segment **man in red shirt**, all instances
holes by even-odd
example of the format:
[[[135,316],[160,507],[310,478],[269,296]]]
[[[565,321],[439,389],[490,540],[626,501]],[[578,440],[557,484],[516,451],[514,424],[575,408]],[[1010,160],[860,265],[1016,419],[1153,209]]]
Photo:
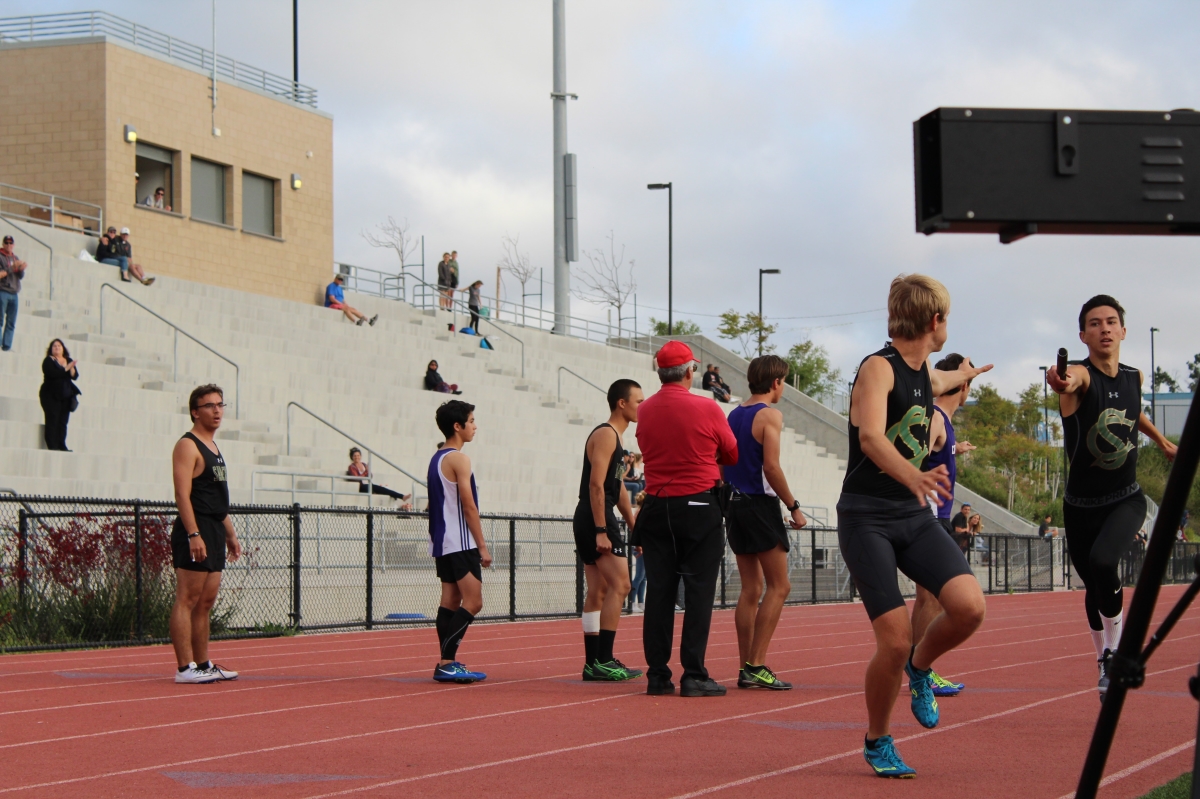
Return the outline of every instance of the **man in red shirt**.
[[[738,461],[737,442],[722,411],[712,399],[690,394],[697,361],[687,344],[669,340],[654,357],[662,388],[640,405],[637,439],[645,460],[646,500],[636,520],[633,544],[642,546],[647,578],[647,592],[644,613],[643,642],[648,668],[648,695],[674,694],[669,663],[672,648],[676,592],[682,577],[686,600],[679,656],[684,670],[680,696],[722,696],[727,690],[709,676],[704,664],[717,579],[725,547],[722,512],[718,502],[719,464],[732,465]]]

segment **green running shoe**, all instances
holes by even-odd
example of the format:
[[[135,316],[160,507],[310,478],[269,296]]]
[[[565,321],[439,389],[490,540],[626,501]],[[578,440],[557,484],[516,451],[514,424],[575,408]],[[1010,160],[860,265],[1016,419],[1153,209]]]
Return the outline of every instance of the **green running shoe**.
[[[643,672],[639,670],[626,667],[619,660],[615,659],[606,663],[596,663],[592,665],[592,680],[617,682],[631,680],[642,676]]]
[[[772,690],[789,690],[793,687],[791,683],[778,679],[770,669],[764,665],[755,667],[750,664],[746,665],[739,673],[737,684],[739,688],[762,688]]]
[[[595,675],[592,665],[593,664],[585,663],[582,672],[582,681],[595,681],[598,679]]]
[[[930,676],[932,683],[934,696],[956,696],[962,689],[965,685],[947,680],[931,669]]]

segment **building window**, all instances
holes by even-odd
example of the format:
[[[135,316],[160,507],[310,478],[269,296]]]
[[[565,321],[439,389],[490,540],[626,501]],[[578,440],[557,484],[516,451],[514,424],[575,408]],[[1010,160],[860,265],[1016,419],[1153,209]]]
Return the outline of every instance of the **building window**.
[[[276,194],[278,181],[248,172],[243,172],[243,220],[242,227],[244,231],[276,237]]]
[[[226,208],[226,166],[209,161],[192,157],[191,192],[191,215],[193,219],[227,225]]]
[[[160,208],[164,210],[171,210],[176,206],[174,188],[175,152],[139,140],[136,144],[136,170],[138,178],[135,184],[135,203]],[[160,201],[156,195],[158,188],[164,190]]]

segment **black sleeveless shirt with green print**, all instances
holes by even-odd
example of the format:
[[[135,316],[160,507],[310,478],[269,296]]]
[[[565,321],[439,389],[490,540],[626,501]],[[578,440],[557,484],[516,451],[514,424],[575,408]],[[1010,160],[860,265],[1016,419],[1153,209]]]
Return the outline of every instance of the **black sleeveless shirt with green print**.
[[[902,456],[918,469],[923,469],[929,453],[929,428],[933,410],[933,393],[927,364],[922,364],[921,370],[914,370],[905,362],[897,350],[890,345],[867,357],[881,356],[893,369],[894,385],[887,398],[886,435]],[[858,428],[851,422],[848,427],[849,435],[849,460],[842,493],[863,495],[892,500],[910,500],[914,497],[906,487],[884,472],[862,452]]]
[[[1079,507],[1099,507],[1117,502],[1140,491],[1136,473],[1138,438],[1138,421],[1141,411],[1141,386],[1139,370],[1119,363],[1116,377],[1110,377],[1086,359],[1080,363],[1089,370],[1090,386],[1080,399],[1080,404],[1075,413],[1063,419],[1066,451],[1070,466],[1064,502]]]

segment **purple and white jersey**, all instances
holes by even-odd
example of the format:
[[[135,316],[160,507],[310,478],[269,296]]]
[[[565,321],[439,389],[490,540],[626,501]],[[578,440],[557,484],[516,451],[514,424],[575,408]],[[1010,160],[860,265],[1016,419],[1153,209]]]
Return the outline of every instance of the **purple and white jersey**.
[[[458,483],[445,477],[441,468],[442,461],[447,454],[458,451],[449,446],[437,451],[431,460],[428,471],[430,552],[431,557],[438,557],[477,548],[464,517]],[[471,480],[472,494],[478,508],[478,495],[474,476],[472,471]]]

